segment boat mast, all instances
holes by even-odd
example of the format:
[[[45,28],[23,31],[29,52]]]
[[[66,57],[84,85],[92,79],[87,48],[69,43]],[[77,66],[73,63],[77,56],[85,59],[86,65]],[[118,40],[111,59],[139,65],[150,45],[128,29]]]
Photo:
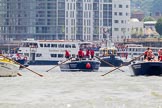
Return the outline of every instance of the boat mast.
[[[107,40],[106,38],[106,47],[107,47],[111,48],[112,46],[112,38],[110,37],[111,33],[110,31],[111,29],[109,26],[107,29],[106,36]]]

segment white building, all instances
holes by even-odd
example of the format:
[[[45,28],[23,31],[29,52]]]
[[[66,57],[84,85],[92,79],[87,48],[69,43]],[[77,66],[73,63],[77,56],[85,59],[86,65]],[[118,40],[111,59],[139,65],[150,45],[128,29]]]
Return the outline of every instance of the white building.
[[[129,24],[130,18],[130,0],[112,0],[113,2],[113,12],[112,17],[113,15],[112,20],[113,18],[112,25],[112,33],[113,39],[116,43],[116,41],[120,41],[120,42],[126,39],[127,39],[131,38],[130,33],[130,28]]]
[[[145,21],[144,24],[144,31],[145,35],[150,36],[158,36],[159,35],[156,30],[155,26],[157,22],[158,21]]]
[[[144,23],[143,22],[138,20],[139,19],[133,18],[130,20],[130,29],[132,37],[133,37],[133,35],[139,36],[143,36],[144,34]]]
[[[111,37],[114,42],[121,41],[126,38],[130,38],[130,31],[128,26],[128,22],[130,18],[130,0],[1,0],[0,5],[1,5],[0,10],[0,36],[4,39],[8,38],[12,38],[16,40],[27,39],[25,38],[45,39],[43,40],[49,39],[53,40],[58,39],[63,39],[86,40],[104,40]]]

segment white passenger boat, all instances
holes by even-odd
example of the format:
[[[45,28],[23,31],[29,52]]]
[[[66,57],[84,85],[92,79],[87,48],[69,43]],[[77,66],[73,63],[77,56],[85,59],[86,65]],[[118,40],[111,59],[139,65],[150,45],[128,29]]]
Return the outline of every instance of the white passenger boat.
[[[93,48],[97,55],[97,51],[96,50],[100,48],[94,47],[92,44],[94,43],[90,42],[83,42],[75,40],[40,40],[28,39],[26,40],[21,42],[21,44],[19,48],[18,53],[27,57],[28,63],[30,65],[54,65],[58,64],[58,62],[66,60],[65,55],[65,50],[68,50],[71,56],[72,57],[76,58],[79,50],[81,47],[84,51],[88,48]]]
[[[59,60],[60,61],[66,60],[65,55],[65,50],[68,50],[70,54],[72,57],[76,57],[77,51],[79,50],[79,46],[78,45],[79,41],[65,40],[41,40],[27,39],[29,40],[22,41],[18,51],[18,53],[23,55],[26,56],[27,56],[28,64],[31,65],[53,65],[58,64]]]
[[[144,45],[134,44],[127,44],[123,46],[118,46],[117,49],[118,47],[118,52],[117,52],[119,56],[123,59],[126,59],[123,61],[129,61],[134,58],[139,56],[144,53],[147,49],[148,47],[146,47],[142,46]],[[150,48],[152,49],[154,55],[157,57],[159,48],[157,47],[149,47]],[[144,58],[142,57],[138,60],[143,61]]]
[[[0,77],[12,77],[17,76],[17,74],[19,70],[19,68],[20,66],[7,59],[4,59],[2,56],[0,59]]]

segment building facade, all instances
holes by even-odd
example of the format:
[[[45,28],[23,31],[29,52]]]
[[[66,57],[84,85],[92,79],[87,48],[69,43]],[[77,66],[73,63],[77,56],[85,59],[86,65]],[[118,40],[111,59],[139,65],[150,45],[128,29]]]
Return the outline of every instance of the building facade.
[[[0,40],[20,40],[28,38],[32,38],[36,39],[45,40],[49,39],[52,40],[58,39],[79,40],[104,40],[109,38],[114,41],[121,41],[125,38],[130,38],[130,35],[128,25],[127,25],[130,18],[130,0],[73,0],[0,0]]]
[[[113,39],[115,42],[119,42],[126,41],[126,40],[131,38],[130,32],[131,34],[130,27],[130,0],[113,0],[113,12],[112,17],[113,15],[112,28],[112,33]]]

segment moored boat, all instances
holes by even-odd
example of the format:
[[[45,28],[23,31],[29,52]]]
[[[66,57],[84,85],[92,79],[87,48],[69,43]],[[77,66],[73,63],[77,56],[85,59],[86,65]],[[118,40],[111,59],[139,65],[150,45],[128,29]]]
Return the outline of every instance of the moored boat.
[[[69,71],[75,72],[73,71],[77,72],[75,71],[90,72],[94,72],[98,71],[98,70],[100,66],[100,61],[94,60],[85,59],[84,61],[84,59],[82,60],[75,59],[75,61],[73,58],[72,60],[65,63],[66,64],[62,64],[60,65],[60,69],[62,72]]]
[[[60,61],[66,60],[65,59],[65,50],[69,49],[67,50],[69,51],[71,56],[75,57],[76,56],[75,52],[79,50],[79,46],[78,41],[68,40],[40,40],[28,39],[26,40],[21,42],[21,44],[19,48],[18,53],[21,55],[27,56],[27,60],[29,65],[55,65]]]
[[[17,74],[19,70],[19,65],[18,65],[7,59],[1,58],[0,59],[0,77],[13,77],[17,76]]]
[[[144,47],[143,45],[135,44],[127,44],[123,45],[116,46],[117,48],[117,55],[119,55],[124,61],[124,59],[128,59],[128,61],[134,58],[139,56],[145,52],[148,47]],[[159,47],[150,47],[148,48],[152,49],[153,52],[156,57],[158,54]],[[142,61],[145,59],[142,57],[138,60]]]
[[[17,54],[4,54],[5,56],[15,61],[15,62],[19,63],[24,66],[27,67],[29,66],[27,59],[28,59],[27,56],[25,56],[21,54],[15,53]],[[21,66],[20,66],[20,68],[25,68]]]
[[[88,49],[93,49],[96,53],[98,49],[98,47],[94,47],[92,46],[92,42],[82,42],[78,40],[40,40],[28,39],[26,40],[21,42],[20,46],[18,50],[18,54],[22,55],[27,57],[28,64],[31,65],[57,65],[59,61],[63,61],[66,60],[65,57],[65,50],[69,50],[67,51],[69,52],[71,57],[77,57],[77,52],[80,48],[84,50],[85,49],[90,48]]]
[[[162,75],[162,62],[156,61],[145,61],[141,62],[137,62],[130,65],[131,70],[132,70],[134,75],[137,76],[141,75],[152,76],[153,75],[158,76]]]
[[[110,67],[114,66],[117,67],[122,65],[123,64],[123,60],[117,55],[117,50],[114,45],[114,44],[110,42],[109,45],[110,46],[100,48],[99,50],[99,54],[101,62],[101,68],[102,66],[105,67]],[[112,64],[110,65],[106,64],[108,63]]]

